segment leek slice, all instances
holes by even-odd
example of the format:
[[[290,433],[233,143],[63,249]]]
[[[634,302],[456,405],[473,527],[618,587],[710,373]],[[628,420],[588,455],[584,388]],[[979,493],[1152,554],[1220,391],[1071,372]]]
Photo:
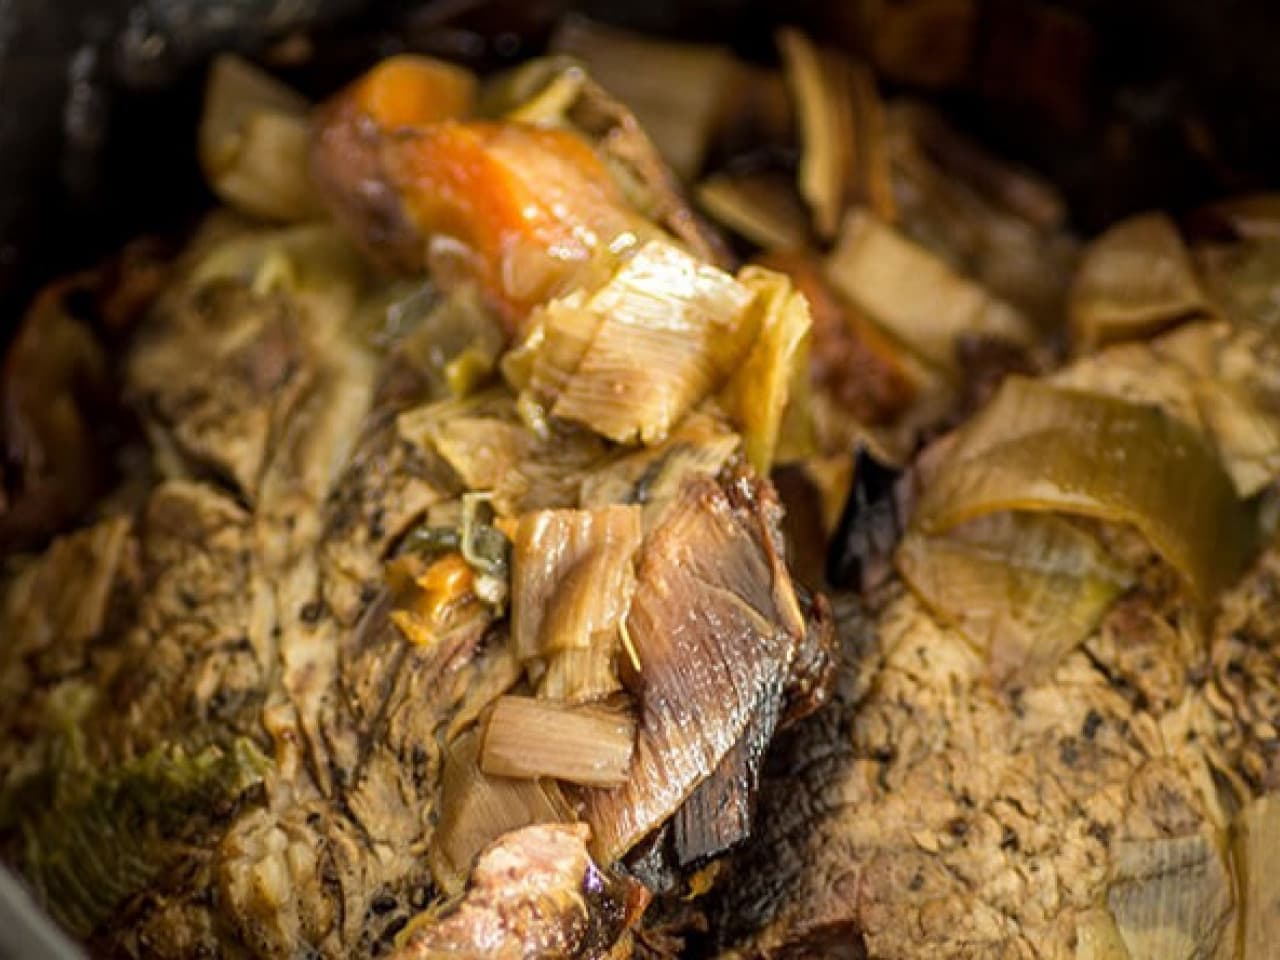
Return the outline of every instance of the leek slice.
[[[693,178],[701,168],[714,129],[732,85],[739,75],[740,67],[728,51],[720,47],[657,40],[593,22],[581,17],[568,17],[562,23],[551,40],[550,49],[582,62],[595,80],[630,109],[675,173],[685,180]]]
[[[588,786],[612,786],[625,782],[635,743],[635,720],[629,713],[600,706],[580,707],[520,696],[504,695],[495,702],[485,733],[480,759],[481,770],[490,775],[530,779],[547,777]]]
[[[817,233],[826,238],[833,236],[847,207],[854,202],[865,202],[882,217],[893,220],[895,209],[884,138],[884,118],[873,75],[863,63],[817,47],[797,30],[787,29],[779,32],[778,43],[798,116],[802,153],[797,186],[811,208]]]
[[[599,632],[616,631],[628,608],[635,581],[633,559],[642,537],[640,508],[633,506],[610,506],[595,510],[548,510],[522,515],[514,537],[512,647],[522,662],[564,650],[589,648]]]
[[[223,201],[255,217],[276,221],[298,221],[319,215],[321,208],[311,185],[307,164],[311,133],[307,115],[310,106],[304,97],[243,59],[224,54],[214,61],[208,79],[198,139],[199,160],[212,189]]]
[[[765,172],[742,174],[718,173],[701,182],[695,191],[698,202],[711,217],[756,245],[768,251],[798,249],[805,246],[809,237],[809,227],[807,215],[792,186],[778,174]]]
[[[496,838],[512,830],[538,823],[566,822],[572,819],[570,809],[553,781],[534,781],[487,775],[479,767],[481,735],[473,730],[461,735],[450,744],[442,775],[440,816],[429,855],[429,865],[437,886],[452,896],[462,892],[475,857]]]
[[[1073,336],[1079,349],[1089,350],[1107,342],[1142,337],[1207,308],[1207,301],[1194,272],[1190,258],[1174,224],[1166,214],[1156,213],[1135,217],[1114,225],[1085,249],[1070,294],[1069,317]]]
[[[957,371],[956,342],[963,336],[1006,341],[1025,347],[1035,340],[1034,328],[1020,312],[959,273],[934,254],[912,242],[888,224],[864,211],[853,211],[844,222],[837,245],[826,262],[826,275],[833,287],[905,345],[942,370]]]
[[[1280,796],[1272,794],[1254,799],[1239,813],[1235,826],[1234,861],[1242,904],[1240,939],[1240,960],[1262,960],[1273,955],[1280,938],[1280,859],[1275,855],[1280,848]]]
[[[746,458],[760,474],[767,475],[772,465],[779,442],[784,415],[799,371],[804,374],[800,361],[804,356],[803,347],[813,325],[807,302],[785,275],[758,267],[746,267],[739,275],[740,282],[757,293],[757,310],[761,317],[759,338],[742,364],[733,375],[721,395],[722,403],[741,431]]]
[[[585,301],[576,295],[553,303],[541,318],[543,343],[535,363],[530,392],[555,416],[581,424],[615,442],[659,443],[690,408],[722,385],[755,340],[760,318],[752,307],[753,290],[668,243],[649,242]]]
[[[1065,654],[1087,638],[1111,603],[1132,582],[1127,571],[1105,553],[1094,539],[1058,516],[1003,512],[983,516],[934,538],[913,531],[901,543],[896,558],[898,569],[911,587],[944,620],[955,624],[989,659],[993,679],[1000,684],[1036,683],[1044,678]]]
[[[1208,600],[1242,573],[1256,542],[1252,510],[1237,498],[1229,477],[1202,436],[1159,409],[1092,394],[1054,388],[1022,377],[1010,377],[1003,384],[990,404],[962,429],[946,459],[924,493],[914,522],[917,529],[930,534],[942,534],[969,520],[1002,510],[1056,511],[1133,524],[1158,553],[1186,578],[1197,598]]]

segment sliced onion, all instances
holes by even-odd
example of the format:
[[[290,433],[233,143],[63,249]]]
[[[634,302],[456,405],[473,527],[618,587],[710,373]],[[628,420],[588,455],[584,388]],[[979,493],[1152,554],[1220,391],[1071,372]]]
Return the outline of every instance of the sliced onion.
[[[739,74],[739,65],[725,48],[659,40],[596,23],[581,17],[569,17],[562,22],[552,39],[550,49],[581,61],[594,79],[629,108],[676,174],[687,181],[698,175],[725,100]]]

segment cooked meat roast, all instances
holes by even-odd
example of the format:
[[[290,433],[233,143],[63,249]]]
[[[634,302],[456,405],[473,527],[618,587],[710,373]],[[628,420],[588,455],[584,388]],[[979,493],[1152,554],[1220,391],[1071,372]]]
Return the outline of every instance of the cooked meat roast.
[[[1081,249],[1052,186],[989,155],[919,103],[881,101],[869,66],[784,30],[780,72],[745,66],[720,50],[672,47],[573,21],[552,42],[562,52],[482,82],[464,68],[412,55],[387,59],[317,108],[244,61],[221,59],[212,71],[199,148],[220,208],[170,257],[149,246],[51,287],[35,303],[5,365],[0,636],[0,851],[59,923],[101,957],[830,957],[1263,958],[1280,931],[1280,547],[1276,543],[1280,437],[1277,214],[1267,198],[1217,206],[1204,236],[1156,213],[1120,223]],[[671,124],[613,60],[653,56],[710,86]],[[738,236],[734,248],[687,202],[682,183],[744,135],[798,146],[795,159],[727,163],[695,188],[704,210]]]

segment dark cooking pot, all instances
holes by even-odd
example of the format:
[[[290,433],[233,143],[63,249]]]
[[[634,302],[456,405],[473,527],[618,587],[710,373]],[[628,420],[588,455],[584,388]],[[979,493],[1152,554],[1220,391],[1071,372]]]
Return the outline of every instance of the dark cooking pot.
[[[730,44],[747,57],[769,57],[774,26],[793,22],[850,45],[859,43],[855,0],[477,0],[0,0],[0,345],[6,340],[36,285],[93,260],[137,233],[179,230],[209,200],[194,161],[194,130],[204,65],[213,51],[234,48],[259,56],[275,51],[274,69],[317,97],[381,56],[402,49],[421,50],[492,68],[536,52],[553,22],[569,8],[630,27]],[[1063,0],[1071,30],[1052,30],[1053,7],[1007,0],[975,0],[977,23],[966,76],[933,96],[1002,152],[1046,171],[1064,188],[1083,231],[1145,206],[1182,209],[1225,192],[1276,185],[1271,161],[1280,157],[1280,130],[1271,107],[1280,100],[1280,71],[1271,65],[1280,31],[1280,6],[1266,0],[1135,0],[1121,5],[1095,0]],[[0,870],[0,959],[75,956],[75,951],[41,918],[8,874]],[[305,31],[312,55],[292,58],[278,42]]]

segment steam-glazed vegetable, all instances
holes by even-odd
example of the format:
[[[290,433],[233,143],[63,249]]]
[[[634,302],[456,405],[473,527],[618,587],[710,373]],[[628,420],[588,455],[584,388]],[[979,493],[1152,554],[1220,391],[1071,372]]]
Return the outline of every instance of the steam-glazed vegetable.
[[[600,646],[612,652],[617,649],[619,625],[626,614],[634,587],[633,557],[641,542],[640,509],[634,506],[609,506],[594,510],[549,510],[523,515],[516,530],[514,546],[512,636],[513,649],[521,660],[546,659],[566,650],[584,650]]]
[[[1194,431],[1158,409],[1071,390],[1057,389],[1017,376],[1005,381],[991,403],[964,427],[925,490],[915,518],[916,527],[927,534],[944,534],[962,523],[1003,510],[1049,511],[1083,515],[1133,524],[1183,577],[1201,599],[1208,600],[1240,575],[1257,542],[1250,508],[1241,502],[1211,447]]]
[[[905,538],[897,554],[897,566],[908,583],[945,621],[955,624],[989,659],[994,680],[1002,684],[1019,685],[1041,681],[1064,654],[1083,642],[1118,595],[1131,583],[1131,576],[1086,533],[1054,515],[1002,512],[982,516],[934,537],[916,532]]]
[[[1164,214],[1146,214],[1115,225],[1085,249],[1071,292],[1070,318],[1073,336],[1079,349],[1088,350],[1108,342],[1148,335],[1207,309],[1207,304],[1186,249],[1172,221]]]
[[[742,69],[725,49],[718,47],[662,42],[599,24],[574,16],[562,23],[551,40],[551,49],[580,61],[594,79],[635,113],[635,119],[677,175],[688,181],[699,172],[715,129],[722,117],[733,85],[742,79]]]
[[[625,709],[603,705],[574,706],[521,696],[503,696],[496,701],[485,728],[480,763],[481,769],[488,775],[532,779],[547,777],[582,785],[608,787],[625,782],[634,747],[635,721]]]
[[[807,215],[792,187],[780,174],[765,172],[738,174],[720,173],[708,178],[698,185],[697,198],[700,205],[714,219],[766,251],[799,249],[805,246],[810,232]]]
[[[612,789],[595,789],[584,792],[584,819],[592,826],[594,851],[604,862],[616,859],[669,817],[742,738],[751,722],[773,727],[781,713],[783,687],[807,628],[783,563],[768,492],[758,481],[741,476],[725,488],[703,477],[692,476],[658,528],[648,536],[638,562],[636,590],[625,628],[643,680],[636,748],[626,783]]]
[[[807,302],[784,275],[756,267],[748,267],[741,273],[739,282],[756,293],[756,310],[760,315],[757,340],[722,392],[722,402],[743,436],[745,455],[753,467],[763,475],[767,474],[774,461],[782,431],[784,417],[789,403],[803,399],[792,395],[797,382],[807,385],[802,359],[812,323]],[[791,438],[793,442],[800,440],[795,430]],[[798,416],[807,417],[809,411],[801,410]]]
[[[798,184],[801,193],[811,209],[817,234],[828,239],[834,236],[847,207],[856,202],[867,204],[881,219],[893,220],[895,207],[884,143],[884,118],[873,75],[866,66],[846,56],[817,47],[797,30],[782,30],[778,40],[799,122],[802,153]]]
[[[966,336],[1007,342],[1015,346],[1027,346],[1035,340],[1034,330],[1021,314],[882,221],[867,212],[855,211],[844,221],[838,243],[826,263],[826,275],[833,287],[900,341],[943,370],[957,370],[957,344]]]
[[[762,318],[751,308],[755,293],[747,286],[667,243],[651,242],[644,245],[598,289],[584,297],[580,291],[552,304],[543,314],[532,318],[537,353],[531,386],[533,398],[553,416],[580,423],[614,442],[651,444],[662,440],[689,409],[725,383],[757,336]]]
[[[208,77],[198,143],[199,158],[207,181],[221,200],[253,216],[272,221],[295,221],[318,216],[321,210],[308,173],[308,153],[311,135],[308,102],[299,94],[239,57],[224,54],[215,60]]]

